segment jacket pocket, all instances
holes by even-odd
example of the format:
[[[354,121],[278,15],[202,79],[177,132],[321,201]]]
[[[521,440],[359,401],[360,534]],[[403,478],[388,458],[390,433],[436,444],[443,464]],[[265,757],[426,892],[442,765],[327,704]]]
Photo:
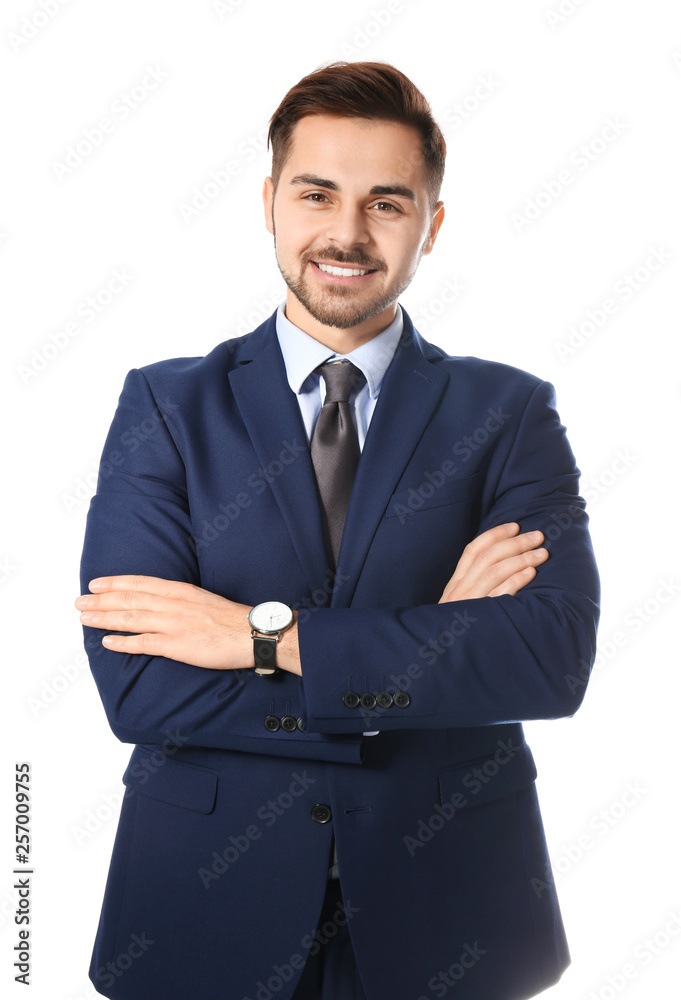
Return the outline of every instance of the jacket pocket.
[[[440,803],[451,802],[458,810],[486,803],[520,790],[534,782],[537,775],[536,767],[529,746],[524,743],[501,748],[492,756],[452,767],[442,768],[438,772]]]
[[[127,796],[138,793],[152,799],[205,814],[212,812],[216,802],[218,772],[204,767],[175,760],[160,750],[138,745],[133,751],[122,780],[127,787]]]
[[[386,509],[385,518],[402,517],[425,510],[469,500],[473,497],[479,482],[479,476],[476,474],[470,477],[454,479],[437,486],[425,479],[413,486],[397,490],[391,497]]]

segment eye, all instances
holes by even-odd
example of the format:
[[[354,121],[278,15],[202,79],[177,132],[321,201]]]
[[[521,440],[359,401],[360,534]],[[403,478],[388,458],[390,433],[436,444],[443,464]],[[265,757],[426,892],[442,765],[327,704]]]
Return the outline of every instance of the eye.
[[[390,203],[386,202],[380,202],[375,206],[377,207],[381,205],[385,206],[390,209],[394,212],[398,212],[398,214],[401,210],[399,209],[394,205]],[[389,214],[391,213],[386,213]]]
[[[305,196],[303,200],[309,199],[320,198],[325,198],[326,200],[326,195],[320,192],[313,192]]]

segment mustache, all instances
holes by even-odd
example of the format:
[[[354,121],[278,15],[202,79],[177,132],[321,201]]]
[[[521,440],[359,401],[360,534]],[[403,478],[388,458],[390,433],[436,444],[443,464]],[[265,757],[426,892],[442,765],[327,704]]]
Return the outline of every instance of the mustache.
[[[364,256],[356,253],[340,253],[336,250],[324,251],[310,252],[304,256],[304,262],[317,261],[321,261],[327,263],[331,262],[339,264],[350,265],[354,267],[365,269],[380,270],[384,269],[382,263],[371,261]]]

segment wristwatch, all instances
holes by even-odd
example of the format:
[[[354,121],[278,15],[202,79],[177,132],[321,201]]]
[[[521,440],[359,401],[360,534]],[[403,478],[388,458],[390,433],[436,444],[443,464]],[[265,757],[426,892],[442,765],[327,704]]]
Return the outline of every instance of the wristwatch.
[[[262,676],[271,676],[280,672],[280,668],[276,666],[276,646],[280,639],[283,632],[290,628],[294,620],[293,609],[282,602],[273,601],[256,604],[246,616],[252,628],[251,635],[253,639],[254,657],[255,662],[254,671]]]

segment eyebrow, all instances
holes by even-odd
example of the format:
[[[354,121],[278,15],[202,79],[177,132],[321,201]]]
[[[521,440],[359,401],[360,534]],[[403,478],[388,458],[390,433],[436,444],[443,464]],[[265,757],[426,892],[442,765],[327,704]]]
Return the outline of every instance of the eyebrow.
[[[411,188],[401,185],[376,185],[370,189],[369,195],[402,196],[416,203],[416,194]],[[310,174],[300,174],[295,176],[291,179],[290,184],[295,185],[308,185],[325,188],[334,191],[339,191],[341,187],[332,180],[316,177]]]

